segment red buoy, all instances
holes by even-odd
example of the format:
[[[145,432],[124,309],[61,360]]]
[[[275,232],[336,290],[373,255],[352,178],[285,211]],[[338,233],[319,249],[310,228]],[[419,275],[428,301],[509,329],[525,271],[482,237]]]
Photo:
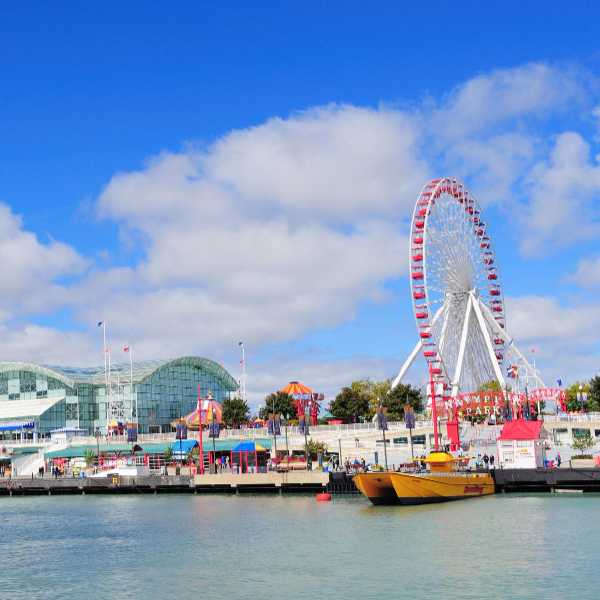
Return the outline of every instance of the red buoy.
[[[330,501],[331,499],[331,494],[327,493],[321,493],[316,495],[316,500],[319,501]]]

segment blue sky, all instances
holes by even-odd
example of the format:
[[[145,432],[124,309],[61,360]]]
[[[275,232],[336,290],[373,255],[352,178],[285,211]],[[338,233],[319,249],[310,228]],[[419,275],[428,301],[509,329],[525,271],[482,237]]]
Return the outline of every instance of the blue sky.
[[[249,391],[253,402],[294,378],[330,395],[355,377],[389,377],[398,370],[416,337],[408,291],[406,236],[412,208],[422,185],[432,176],[449,175],[463,178],[483,207],[495,241],[506,296],[508,328],[522,347],[536,346],[538,364],[546,381],[585,379],[598,372],[600,249],[598,242],[600,105],[599,7],[594,4],[508,2],[493,8],[476,3],[298,3],[222,4],[133,2],[86,6],[69,2],[31,8],[15,2],[1,6],[0,91],[0,265],[5,277],[0,289],[1,360],[95,365],[103,362],[95,322],[106,318],[111,346],[131,345],[138,359],[197,353],[222,361],[238,377],[237,340],[246,341]],[[419,384],[424,363],[410,377]]]

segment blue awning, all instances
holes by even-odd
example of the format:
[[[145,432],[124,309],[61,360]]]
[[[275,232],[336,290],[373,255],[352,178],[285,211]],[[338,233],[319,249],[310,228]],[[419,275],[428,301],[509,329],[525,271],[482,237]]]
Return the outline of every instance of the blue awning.
[[[0,422],[0,431],[15,430],[30,429],[34,429],[35,425],[34,421],[27,421],[23,422]]]
[[[179,456],[185,457],[190,450],[196,446],[198,446],[198,442],[195,440],[176,440],[173,444],[173,456],[181,457]]]

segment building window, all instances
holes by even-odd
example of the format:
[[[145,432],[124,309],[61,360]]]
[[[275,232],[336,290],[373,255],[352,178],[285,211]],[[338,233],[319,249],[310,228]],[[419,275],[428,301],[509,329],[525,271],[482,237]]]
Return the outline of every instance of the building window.
[[[98,420],[99,418],[99,408],[97,404],[90,404],[89,407],[89,419],[92,420]]]
[[[20,398],[20,394],[18,393],[12,393],[10,394],[9,395],[9,400],[19,400]]]
[[[63,389],[66,387],[65,384],[58,380],[54,378],[49,378],[48,381],[48,389],[50,390],[54,390]]]
[[[517,440],[517,447],[531,447],[532,445],[532,441],[530,440]]]
[[[504,462],[508,463],[509,462],[513,462],[514,460],[514,453],[512,452],[504,452],[503,454],[503,458]]]
[[[47,398],[48,393],[47,390],[41,390],[43,391],[38,391],[36,392],[37,398]]]
[[[76,420],[82,416],[81,413],[80,406],[75,403],[71,404],[66,404],[66,420]]]
[[[508,447],[512,448],[513,444],[513,442],[511,441],[501,441],[501,447]]]
[[[8,375],[5,373],[1,373],[0,376],[0,394],[5,395],[3,394],[8,394]]]
[[[19,371],[20,388],[20,392],[24,393],[28,392],[32,392],[36,391],[36,376],[34,373],[26,371]]]

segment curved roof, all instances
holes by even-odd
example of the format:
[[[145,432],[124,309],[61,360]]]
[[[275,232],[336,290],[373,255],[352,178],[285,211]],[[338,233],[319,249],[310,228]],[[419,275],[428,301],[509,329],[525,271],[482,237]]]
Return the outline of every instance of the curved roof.
[[[170,366],[190,365],[207,372],[223,383],[224,387],[230,391],[238,390],[238,385],[235,379],[221,366],[212,360],[201,357],[183,357],[178,359],[155,360],[135,362],[132,364],[133,378],[134,383],[141,383],[160,369]],[[104,384],[105,378],[104,367],[71,367],[42,365],[20,362],[1,362],[0,367],[0,372],[25,370],[30,371],[59,379],[72,388],[77,384],[100,385]],[[129,381],[130,367],[129,363],[112,365],[111,371],[123,373],[125,378]]]

